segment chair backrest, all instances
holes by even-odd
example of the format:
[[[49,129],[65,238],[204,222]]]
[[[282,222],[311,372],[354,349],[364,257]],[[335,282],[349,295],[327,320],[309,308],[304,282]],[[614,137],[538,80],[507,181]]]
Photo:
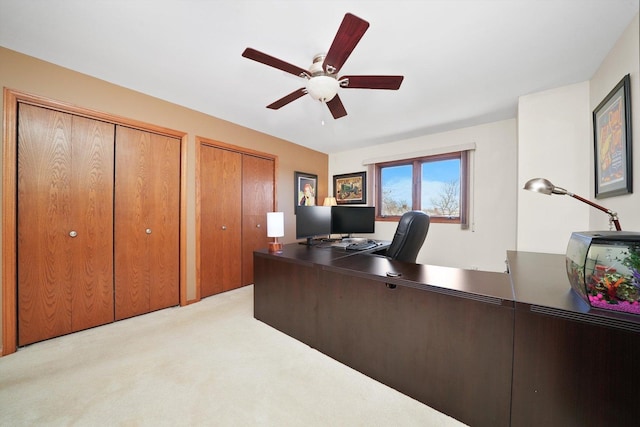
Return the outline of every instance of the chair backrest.
[[[409,211],[402,215],[399,222],[393,239],[385,255],[389,258],[414,263],[427,235],[430,223],[430,217],[425,213],[421,211]]]

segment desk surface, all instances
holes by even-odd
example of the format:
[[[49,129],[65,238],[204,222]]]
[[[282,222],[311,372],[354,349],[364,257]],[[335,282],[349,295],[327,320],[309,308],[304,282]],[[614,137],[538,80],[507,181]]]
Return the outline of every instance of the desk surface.
[[[502,304],[508,301],[512,304],[513,298],[513,293],[507,273],[490,272],[402,262],[389,259],[374,253],[389,246],[387,241],[380,246],[369,251],[348,251],[343,248],[310,246],[295,244],[284,245],[282,253],[272,254],[265,250],[256,251],[256,255],[263,256],[275,257],[282,261],[321,266],[321,268],[392,284],[476,299],[495,304]],[[388,272],[400,274],[397,278],[387,276]]]
[[[389,247],[390,242],[386,241],[379,241],[380,244],[375,248],[364,251],[354,251],[339,247],[332,247],[329,242],[310,246],[302,244],[294,243],[283,245],[283,249],[281,253],[269,253],[267,249],[262,249],[255,252],[256,254],[274,256],[286,261],[305,263],[319,264],[323,265],[329,263],[333,260],[337,259],[365,253],[373,253],[378,251],[382,251]]]
[[[564,255],[516,251],[507,251],[507,257],[515,302],[533,311],[585,321],[596,324],[640,331],[640,316],[619,312],[593,309],[572,290],[567,276]]]
[[[336,259],[323,268],[331,270],[342,270],[371,279],[387,283],[471,298],[499,304],[513,300],[513,293],[506,273],[489,272],[430,265],[408,263],[389,259],[385,257],[365,254],[358,254],[351,257]],[[388,273],[401,275],[389,278]]]

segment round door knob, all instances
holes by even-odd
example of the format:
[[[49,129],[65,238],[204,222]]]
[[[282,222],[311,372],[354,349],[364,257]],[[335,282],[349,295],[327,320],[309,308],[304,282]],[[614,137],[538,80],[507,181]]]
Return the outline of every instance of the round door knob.
[[[152,232],[153,231],[149,228],[148,227],[145,231],[146,234],[151,234]]]
[[[256,226],[257,228],[261,228],[261,224],[257,224]]]
[[[77,236],[77,232],[72,230],[72,231],[69,232],[69,235],[71,238],[75,238]]]
[[[222,230],[226,230],[227,228],[224,224],[221,228]]]

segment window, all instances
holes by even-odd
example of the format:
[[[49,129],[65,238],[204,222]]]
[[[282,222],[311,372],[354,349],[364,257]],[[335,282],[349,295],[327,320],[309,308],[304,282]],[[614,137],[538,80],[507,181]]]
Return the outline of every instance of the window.
[[[410,210],[421,210],[429,214],[432,222],[437,223],[460,223],[465,229],[468,221],[468,151],[460,151],[451,153],[380,163],[375,164],[376,176],[377,220],[398,220],[401,215]]]

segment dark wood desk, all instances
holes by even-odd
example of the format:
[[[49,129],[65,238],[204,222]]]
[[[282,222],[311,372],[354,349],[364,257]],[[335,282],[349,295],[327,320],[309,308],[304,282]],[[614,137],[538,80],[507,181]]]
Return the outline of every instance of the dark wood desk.
[[[514,359],[512,405],[512,426],[629,426],[638,424],[638,398],[640,394],[640,318],[636,315],[592,309],[571,290],[567,277],[564,256],[547,254],[509,251],[507,257],[516,303],[514,334]]]
[[[276,255],[261,250],[254,254],[255,283],[254,288],[254,312],[256,318],[363,373],[467,424],[475,426],[509,426],[514,316],[512,289],[506,274],[465,270],[392,261],[380,256],[358,253],[350,253],[332,248],[309,248],[294,244],[285,246],[282,254]],[[399,277],[387,277],[387,272],[401,273]]]
[[[287,245],[281,256],[259,251],[255,253],[255,317],[349,366],[471,426],[628,426],[637,424],[637,405],[640,388],[640,318],[631,314],[593,310],[570,290],[562,255],[508,251],[509,274],[475,271],[398,262],[378,256]],[[402,273],[399,277],[386,277],[387,272]]]

